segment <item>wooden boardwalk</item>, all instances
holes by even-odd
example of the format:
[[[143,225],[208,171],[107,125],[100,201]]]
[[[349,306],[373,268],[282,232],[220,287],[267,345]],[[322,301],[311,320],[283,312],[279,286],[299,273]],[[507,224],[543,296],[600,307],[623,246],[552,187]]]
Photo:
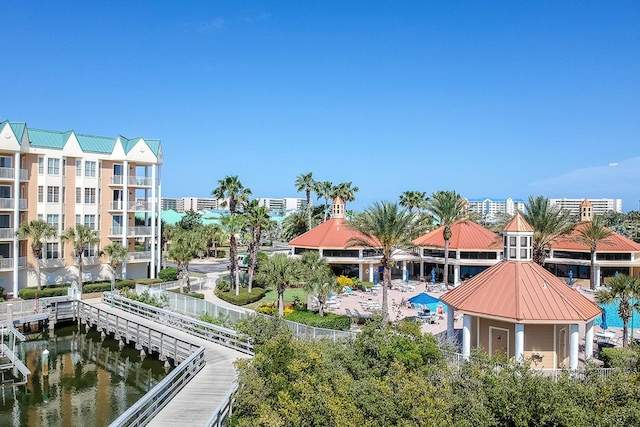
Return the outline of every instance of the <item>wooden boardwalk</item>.
[[[125,319],[145,325],[164,332],[169,335],[205,348],[205,366],[189,382],[153,419],[148,425],[153,426],[168,426],[172,427],[185,426],[204,426],[215,409],[229,391],[238,378],[233,363],[236,359],[249,357],[248,355],[194,336],[184,332],[109,306],[96,299],[83,301]]]

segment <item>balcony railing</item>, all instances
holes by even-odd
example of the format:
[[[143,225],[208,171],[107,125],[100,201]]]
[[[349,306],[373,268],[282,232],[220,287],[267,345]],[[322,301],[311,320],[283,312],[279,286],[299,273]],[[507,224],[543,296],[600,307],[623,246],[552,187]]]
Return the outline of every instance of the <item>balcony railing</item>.
[[[138,201],[129,201],[128,204],[128,210],[131,211],[151,211],[152,209],[152,203],[150,202]]]
[[[128,227],[127,230],[127,234],[130,236],[150,236],[152,233],[152,227],[148,226],[139,226],[137,227]]]
[[[26,210],[28,207],[27,199],[19,199],[19,209],[22,210]]]
[[[120,175],[113,175],[110,179],[110,184],[113,185],[122,185],[124,181],[124,176]]]
[[[0,167],[0,179],[13,179],[15,175],[14,170],[13,168]]]
[[[13,239],[15,235],[15,233],[14,228],[0,228],[0,239]]]
[[[122,201],[111,201],[109,207],[110,210],[123,210],[124,206],[124,202]]]
[[[132,186],[151,186],[152,184],[152,178],[143,176],[130,176],[128,179],[128,184]]]
[[[29,179],[29,171],[24,169],[20,169],[20,180],[23,181],[28,181]]]
[[[129,262],[150,261],[151,259],[151,251],[140,251],[136,252],[131,252],[128,254],[127,261]]]
[[[14,258],[0,258],[0,270],[4,270],[13,269],[14,265]],[[21,267],[26,267],[26,257],[19,257],[18,260],[18,266]]]
[[[11,198],[0,198],[0,209],[5,210],[10,209],[14,209],[15,205],[15,199]],[[19,206],[20,210],[26,210],[27,208],[27,200],[25,199],[19,199]]]
[[[123,227],[111,227],[109,233],[110,236],[121,236],[123,232]]]

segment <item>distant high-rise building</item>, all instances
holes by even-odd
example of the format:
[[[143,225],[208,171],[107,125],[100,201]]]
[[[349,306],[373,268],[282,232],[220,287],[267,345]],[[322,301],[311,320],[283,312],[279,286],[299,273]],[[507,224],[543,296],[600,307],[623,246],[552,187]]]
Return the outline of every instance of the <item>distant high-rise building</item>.
[[[585,200],[591,204],[592,208],[592,215],[601,215],[611,211],[622,213],[622,199],[609,199],[605,198],[599,199],[594,199],[576,198],[577,199],[564,198],[556,199],[549,199],[550,204],[553,206],[559,206],[561,209],[568,210],[572,216],[579,217],[581,210],[580,211],[581,206]]]
[[[525,208],[525,204],[523,200],[509,198],[505,199],[494,199],[486,198],[484,199],[467,199],[466,198],[469,212],[474,212],[480,215],[487,220],[495,219],[500,214],[514,215],[518,210],[524,212]]]
[[[265,206],[270,211],[296,211],[306,209],[306,199],[298,198],[259,198],[259,206]]]
[[[185,197],[181,198],[162,198],[162,206],[163,210],[174,210],[178,212],[185,212],[191,210],[197,211],[204,210],[223,210],[228,209],[228,200],[226,199],[200,198],[194,197]]]

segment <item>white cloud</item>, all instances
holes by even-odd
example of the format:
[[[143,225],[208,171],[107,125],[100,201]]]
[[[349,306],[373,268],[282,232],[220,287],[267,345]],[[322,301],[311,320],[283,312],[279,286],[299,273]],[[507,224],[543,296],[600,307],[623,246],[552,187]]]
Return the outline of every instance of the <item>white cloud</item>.
[[[621,161],[608,163],[604,165],[575,169],[559,175],[534,182],[530,185],[537,191],[549,197],[605,197],[618,198],[629,197],[638,198],[640,179],[640,156]]]

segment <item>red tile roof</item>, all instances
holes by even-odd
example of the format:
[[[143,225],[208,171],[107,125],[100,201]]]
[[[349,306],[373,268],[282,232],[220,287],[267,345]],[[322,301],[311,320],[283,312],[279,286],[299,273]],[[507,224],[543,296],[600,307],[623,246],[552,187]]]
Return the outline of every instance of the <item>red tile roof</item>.
[[[503,231],[516,232],[533,232],[534,230],[533,228],[518,211],[508,224],[504,227]]]
[[[290,241],[289,245],[293,247],[320,248],[344,249],[350,239],[355,237],[360,238],[364,238],[364,236],[354,231],[348,227],[348,221],[341,218],[332,218]],[[381,247],[380,243],[376,240],[371,241],[373,247]],[[359,248],[357,245],[352,248]]]
[[[501,250],[502,240],[499,235],[488,230],[473,221],[459,221],[454,223],[451,228],[452,234],[449,244],[451,249],[496,250]],[[414,240],[413,243],[415,246],[444,248],[443,227],[440,227]]]
[[[479,315],[507,319],[523,323],[550,322],[566,322],[589,321],[600,315],[601,308],[536,263],[504,260],[470,279],[440,298],[445,303],[461,311]]]
[[[608,252],[636,252],[640,251],[640,244],[637,243],[615,232],[604,241],[597,244],[597,251]],[[579,230],[585,227],[590,223],[586,222],[579,222],[576,226],[571,234],[559,238],[551,245],[552,249],[557,250],[585,251],[589,252],[591,248],[577,240],[580,235]]]

